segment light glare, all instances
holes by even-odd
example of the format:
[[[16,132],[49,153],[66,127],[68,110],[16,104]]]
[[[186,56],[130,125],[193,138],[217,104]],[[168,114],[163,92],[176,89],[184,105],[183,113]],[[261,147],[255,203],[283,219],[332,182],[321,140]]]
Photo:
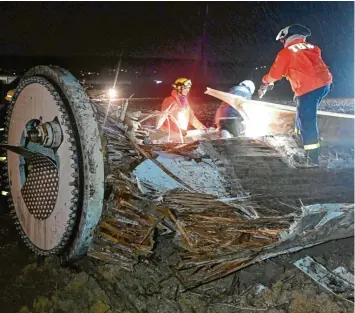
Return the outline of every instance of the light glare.
[[[116,97],[117,95],[117,91],[111,88],[110,90],[109,88],[108,95],[111,100],[112,99]]]

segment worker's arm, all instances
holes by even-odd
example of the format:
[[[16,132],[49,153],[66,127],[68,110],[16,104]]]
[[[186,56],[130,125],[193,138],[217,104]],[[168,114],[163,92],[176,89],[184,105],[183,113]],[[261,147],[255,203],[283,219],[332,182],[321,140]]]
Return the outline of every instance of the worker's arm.
[[[267,74],[263,77],[262,82],[265,84],[270,84],[282,79],[287,73],[287,70],[289,61],[290,53],[287,49],[282,49],[278,54],[268,74]]]
[[[206,129],[206,128],[196,117],[193,111],[190,106],[189,117],[189,123],[196,129]]]
[[[165,98],[162,104],[162,112],[169,112],[175,107],[174,104],[176,105],[176,103],[173,97],[169,97]],[[159,115],[156,119],[156,123],[155,127],[156,129],[160,129],[161,127],[167,119],[168,118],[168,114],[160,116]]]

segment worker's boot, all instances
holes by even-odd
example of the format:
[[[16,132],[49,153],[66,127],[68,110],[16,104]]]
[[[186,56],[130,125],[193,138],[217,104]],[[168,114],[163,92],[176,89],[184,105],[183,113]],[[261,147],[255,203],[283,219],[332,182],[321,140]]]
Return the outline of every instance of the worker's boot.
[[[311,166],[318,167],[319,165],[319,161],[320,149],[318,148],[319,149],[308,150],[307,153],[307,164]]]
[[[292,137],[295,141],[298,147],[303,147],[303,143],[302,138],[300,134],[293,134]]]

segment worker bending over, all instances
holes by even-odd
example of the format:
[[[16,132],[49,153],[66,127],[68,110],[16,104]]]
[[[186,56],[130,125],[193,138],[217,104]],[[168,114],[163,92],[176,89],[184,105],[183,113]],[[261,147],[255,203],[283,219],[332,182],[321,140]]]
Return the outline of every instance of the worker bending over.
[[[236,137],[240,136],[244,134],[245,128],[242,117],[238,111],[230,105],[224,102],[222,102],[218,108],[215,115],[215,123],[217,127],[220,138],[229,138]],[[232,87],[229,91],[229,93],[240,96],[246,99],[246,100],[250,100],[255,90],[255,86],[253,82],[249,80],[245,80],[237,86]]]
[[[164,99],[162,106],[162,111],[168,113],[157,120],[156,128],[166,131],[175,132],[180,132],[184,135],[186,135],[186,131],[188,128],[189,124],[198,129],[207,129],[196,117],[194,113],[189,104],[187,96],[190,91],[192,84],[191,80],[184,78],[178,78],[173,85],[173,89],[170,96]]]
[[[306,42],[306,38],[312,34],[309,29],[299,24],[294,24],[281,30],[275,39],[280,41],[284,47],[278,54],[275,61],[268,74],[264,76],[262,80],[263,84],[260,86],[259,93],[260,98],[264,95],[266,91],[272,89],[273,83],[285,77],[289,80],[297,100],[297,108],[295,126],[295,130],[296,134],[300,135],[308,158],[314,165],[318,165],[319,161],[320,147],[317,120],[317,109],[323,98],[329,93],[332,80],[332,75],[322,59],[321,50],[316,46]]]

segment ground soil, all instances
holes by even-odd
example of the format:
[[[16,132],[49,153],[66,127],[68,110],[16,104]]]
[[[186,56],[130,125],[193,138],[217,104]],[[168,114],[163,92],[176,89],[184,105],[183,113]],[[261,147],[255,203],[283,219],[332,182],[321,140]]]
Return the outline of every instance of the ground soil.
[[[239,312],[300,313],[345,313],[354,311],[354,305],[347,300],[329,293],[293,265],[294,261],[307,255],[312,257],[330,270],[343,266],[354,274],[354,237],[330,242],[292,254],[279,257],[255,264],[225,278],[188,291],[184,291],[174,266],[178,262],[177,251],[172,235],[161,236],[150,259],[139,263],[133,272],[128,272],[115,266],[95,261],[87,257],[69,266],[63,266],[60,259],[56,257],[43,258],[34,256],[21,241],[10,216],[5,215],[0,217],[0,250],[1,254],[0,265],[0,313],[7,313],[165,313],[235,313]],[[3,202],[0,211],[5,212],[6,208]]]
[[[172,244],[172,238],[168,235],[161,238],[152,257],[136,266],[135,271],[131,273],[112,265],[108,265],[85,258],[70,267],[60,265],[60,258],[52,257],[44,259],[33,255],[21,242],[9,216],[2,216],[0,220],[0,248],[1,252],[0,279],[1,288],[0,301],[1,313],[61,313],[65,312],[96,313],[135,313],[139,312],[154,313],[160,312],[203,313],[262,312],[279,313],[283,312],[298,313],[328,313],[353,312],[354,306],[347,301],[330,294],[301,272],[291,263],[307,254],[331,270],[339,266],[343,266],[353,273],[354,242],[352,238],[331,242],[295,253],[256,264],[223,279],[185,292],[182,289],[173,266],[177,261],[176,247]]]

